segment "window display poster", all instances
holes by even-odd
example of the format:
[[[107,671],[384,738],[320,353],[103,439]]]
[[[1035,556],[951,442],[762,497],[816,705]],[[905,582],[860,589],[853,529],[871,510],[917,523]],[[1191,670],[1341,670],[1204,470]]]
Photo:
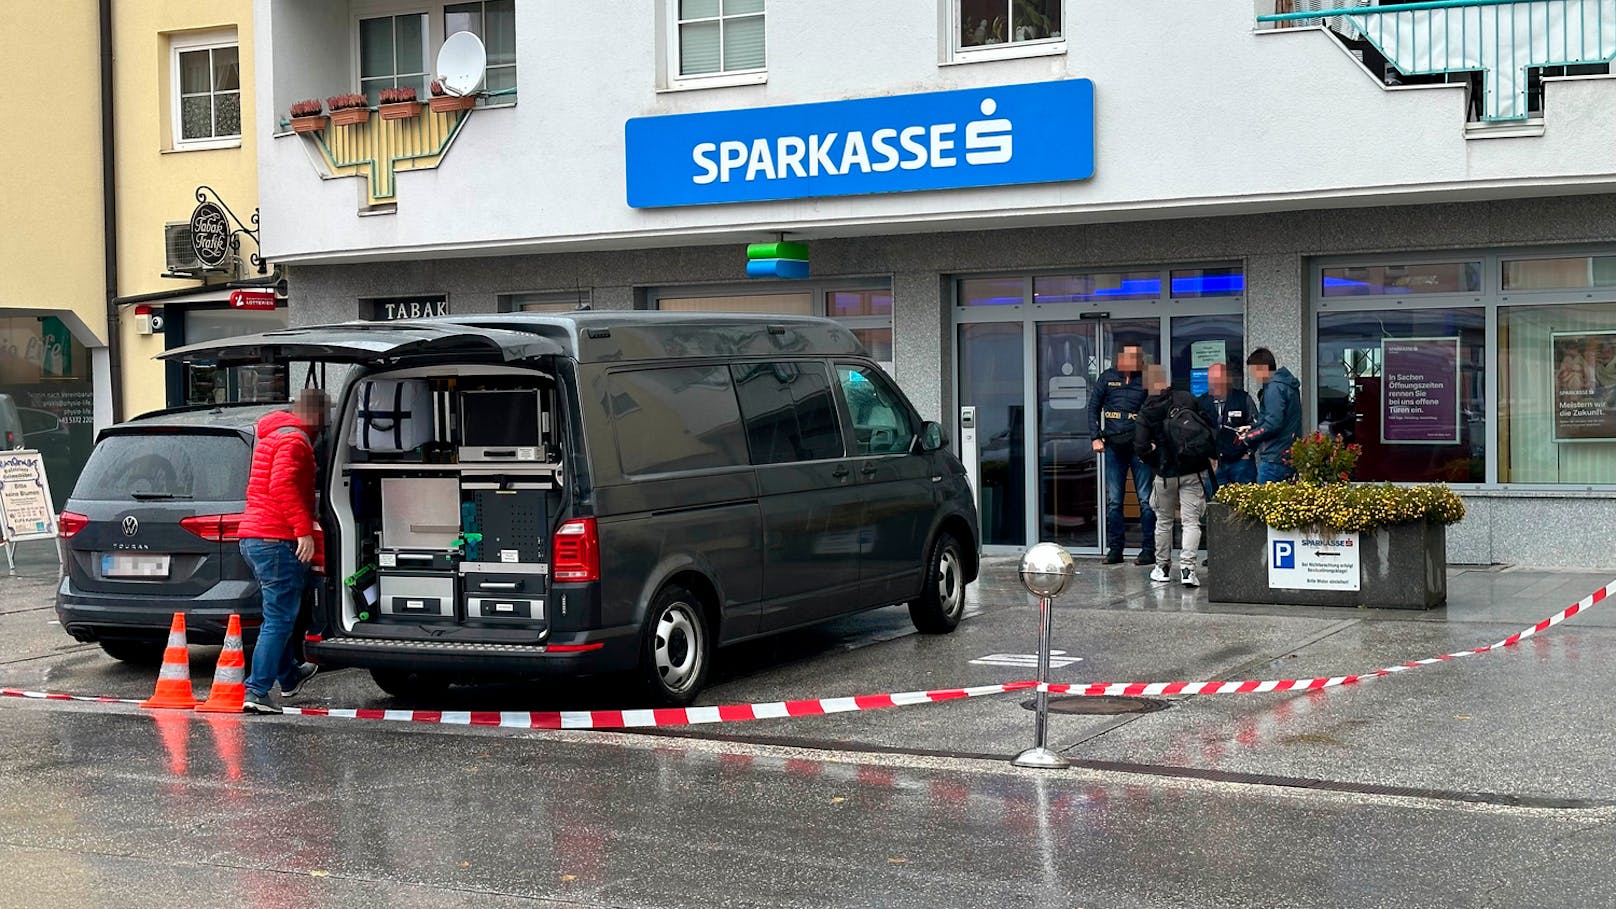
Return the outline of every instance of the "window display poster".
[[[1552,333],[1554,380],[1554,441],[1558,443],[1573,442],[1616,442],[1616,330],[1593,331]]]
[[[1270,589],[1360,591],[1361,577],[1359,534],[1333,531],[1303,530],[1280,530],[1268,527],[1268,579]]]
[[[57,532],[55,512],[41,454],[37,451],[15,450],[0,455],[0,540],[11,542],[54,538]]]
[[[1226,357],[1226,341],[1217,340],[1191,342],[1191,369],[1190,382],[1192,394],[1199,396],[1207,393],[1210,389],[1208,375],[1208,368],[1215,363],[1223,362]]]
[[[1382,442],[1388,444],[1457,444],[1460,440],[1460,413],[1459,336],[1416,338],[1384,338],[1381,345],[1382,385]]]

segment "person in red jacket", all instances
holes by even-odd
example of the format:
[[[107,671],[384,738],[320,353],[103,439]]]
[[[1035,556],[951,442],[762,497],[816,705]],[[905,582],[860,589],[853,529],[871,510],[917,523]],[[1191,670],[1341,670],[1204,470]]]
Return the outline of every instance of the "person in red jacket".
[[[294,696],[318,669],[313,663],[299,664],[294,656],[291,639],[315,551],[314,533],[316,466],[314,440],[325,425],[327,400],[322,390],[305,388],[289,411],[277,411],[264,416],[256,426],[256,442],[246,494],[246,509],[240,525],[240,549],[259,584],[262,596],[262,621],[246,686],[245,711],[273,715],[282,711],[269,692],[278,681],[283,696]]]

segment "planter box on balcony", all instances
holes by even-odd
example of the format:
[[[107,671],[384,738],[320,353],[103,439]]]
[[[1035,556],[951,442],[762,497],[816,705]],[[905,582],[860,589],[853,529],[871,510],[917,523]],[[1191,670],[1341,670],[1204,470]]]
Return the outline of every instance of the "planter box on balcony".
[[[367,123],[370,116],[370,109],[363,107],[358,108],[350,108],[331,112],[330,118],[332,126],[347,126]]]
[[[476,97],[472,95],[464,96],[432,96],[428,102],[431,112],[439,113],[468,110],[476,106]]]
[[[1206,582],[1209,601],[1275,605],[1305,605],[1413,609],[1428,609],[1446,605],[1446,569],[1445,526],[1427,522],[1379,528],[1359,534],[1360,591],[1272,589],[1268,585],[1269,546],[1266,525],[1241,517],[1224,505],[1213,501],[1207,505],[1207,546],[1209,566]]]
[[[324,130],[327,125],[327,116],[295,117],[290,120],[293,131],[297,133],[310,133]]]
[[[418,100],[405,102],[389,103],[380,105],[380,115],[383,120],[396,120],[413,118],[419,116],[422,106]]]

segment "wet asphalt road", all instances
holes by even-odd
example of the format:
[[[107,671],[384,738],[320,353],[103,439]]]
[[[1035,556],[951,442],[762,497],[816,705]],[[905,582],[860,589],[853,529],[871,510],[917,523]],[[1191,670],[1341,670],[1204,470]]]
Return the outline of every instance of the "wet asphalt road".
[[[536,732],[335,720],[154,715],[123,707],[0,700],[0,907],[19,906],[1247,906],[1616,906],[1616,767],[1607,699],[1616,611],[1583,616],[1530,647],[1357,688],[1318,694],[1176,701],[1155,714],[1052,717],[1051,740],[1079,765],[1058,775],[1012,771],[1001,758],[1025,745],[1032,723],[1016,697],[645,734]],[[1081,657],[1056,680],[1267,677],[1350,672],[1496,639],[1574,600],[1605,579],[1590,573],[1456,571],[1450,609],[1421,615],[1211,606],[1194,591],[1144,584],[1136,572],[1088,564],[1057,622],[1057,643]],[[972,661],[1031,649],[1033,610],[1000,565],[976,591],[972,618],[946,639],[912,635],[903,609],[884,610],[729,653],[703,704],[904,690],[1012,680],[1027,671]],[[0,685],[126,696],[147,694],[152,674],[122,667],[49,626],[47,571],[0,581]],[[441,704],[396,704],[351,670],[316,680],[309,702],[322,706],[530,709],[629,706],[627,693],[603,685],[458,688]],[[196,648],[192,674],[204,688],[216,650]]]

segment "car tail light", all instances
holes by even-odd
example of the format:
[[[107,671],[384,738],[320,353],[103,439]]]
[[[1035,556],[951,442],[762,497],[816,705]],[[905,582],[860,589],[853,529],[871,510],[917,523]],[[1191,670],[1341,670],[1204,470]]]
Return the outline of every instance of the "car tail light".
[[[182,528],[204,540],[215,542],[235,542],[239,540],[239,526],[244,516],[240,514],[227,514],[223,515],[202,515],[184,518],[179,523]]]
[[[592,582],[600,580],[599,546],[596,520],[592,517],[566,521],[555,531],[553,547],[552,572],[554,580],[561,582]]]
[[[63,511],[58,518],[58,527],[59,537],[65,539],[72,537],[87,527],[89,520],[85,515]]]
[[[324,575],[326,566],[325,559],[325,536],[322,528],[316,523],[313,529],[314,544],[315,548],[311,564],[311,572]]]
[[[16,434],[10,430],[5,431],[5,447],[8,449],[13,449],[17,447]]]

